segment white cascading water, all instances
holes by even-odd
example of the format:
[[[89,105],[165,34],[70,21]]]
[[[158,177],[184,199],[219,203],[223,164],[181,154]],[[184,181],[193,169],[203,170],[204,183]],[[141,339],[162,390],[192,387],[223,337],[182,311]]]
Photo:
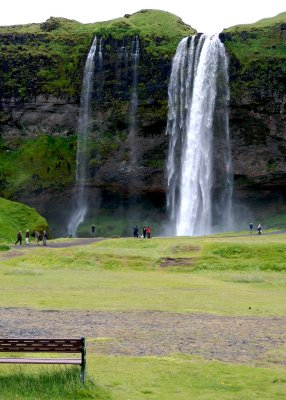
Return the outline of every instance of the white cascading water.
[[[68,225],[68,233],[73,236],[76,236],[78,227],[84,220],[87,210],[87,202],[85,186],[87,174],[87,161],[86,157],[87,149],[87,141],[89,136],[91,121],[91,105],[93,84],[94,66],[95,62],[94,62],[97,45],[97,37],[95,36],[87,57],[85,67],[81,94],[79,118],[78,129],[77,154],[76,157],[76,191],[74,201],[74,207]]]
[[[132,43],[132,51],[131,55],[132,59],[132,69],[133,73],[132,78],[132,84],[130,104],[129,113],[129,134],[128,138],[129,144],[130,162],[132,166],[135,166],[137,160],[136,157],[136,134],[137,130],[136,121],[136,116],[138,105],[138,92],[137,88],[138,78],[139,49],[139,37],[135,36]]]
[[[167,165],[168,186],[167,203],[171,222],[175,227],[175,234],[179,236],[188,235],[203,235],[219,230],[225,230],[230,229],[231,222],[232,194],[232,175],[227,107],[229,98],[227,66],[227,60],[224,47],[217,35],[197,35],[182,40],[179,44],[173,61],[169,87],[169,109],[167,129],[167,133],[170,137]]]
[[[103,67],[103,62],[102,47],[102,38],[100,38],[99,43],[99,49],[98,53],[99,63],[99,70],[101,71]]]

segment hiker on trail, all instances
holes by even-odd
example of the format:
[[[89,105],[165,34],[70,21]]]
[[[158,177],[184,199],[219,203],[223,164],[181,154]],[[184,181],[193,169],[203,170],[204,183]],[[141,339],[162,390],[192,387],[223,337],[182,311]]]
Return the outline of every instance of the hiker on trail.
[[[138,227],[136,224],[133,229],[133,232],[134,238],[138,238]]]
[[[95,225],[93,224],[91,228],[91,232],[93,237],[95,237],[96,229]]]
[[[17,236],[17,242],[16,240],[15,245],[19,242],[21,246],[22,244],[22,235],[21,231],[18,231]]]
[[[147,231],[147,238],[151,238],[151,230],[150,226],[147,226],[146,233]]]
[[[37,231],[34,232],[35,241],[39,246],[39,232]]]
[[[146,228],[144,225],[143,230],[143,237],[145,240],[146,236]]]
[[[249,227],[251,234],[253,230],[253,224],[254,223],[250,222]]]
[[[46,246],[47,241],[47,237],[48,237],[47,233],[44,229],[42,237],[43,242],[43,246]]]
[[[29,245],[29,241],[30,235],[29,231],[27,228],[25,235],[26,246],[27,245]]]
[[[262,231],[262,227],[261,224],[259,224],[257,230],[259,235],[261,235]]]

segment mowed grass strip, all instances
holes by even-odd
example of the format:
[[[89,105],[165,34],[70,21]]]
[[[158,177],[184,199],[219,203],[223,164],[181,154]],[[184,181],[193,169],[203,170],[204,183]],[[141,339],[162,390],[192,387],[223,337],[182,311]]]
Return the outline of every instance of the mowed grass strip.
[[[18,398],[24,400],[51,400],[80,399],[124,400],[128,399],[137,400],[149,399],[156,400],[162,399],[167,400],[179,399],[186,400],[193,398],[197,400],[226,400],[257,399],[262,400],[285,399],[286,381],[284,368],[277,367],[267,368],[259,368],[251,366],[227,364],[184,355],[171,355],[167,357],[140,357],[89,355],[87,369],[87,380],[84,386],[80,384],[78,373],[74,368],[64,370],[26,366],[20,370],[16,367],[3,366],[0,370],[1,399],[12,400]]]

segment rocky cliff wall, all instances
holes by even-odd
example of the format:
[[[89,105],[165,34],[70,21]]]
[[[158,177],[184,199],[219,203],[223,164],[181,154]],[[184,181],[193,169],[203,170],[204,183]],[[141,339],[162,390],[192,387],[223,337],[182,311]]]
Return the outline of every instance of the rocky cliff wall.
[[[0,167],[0,192],[4,197],[17,198],[40,208],[43,213],[55,199],[54,209],[58,209],[62,200],[72,199],[81,79],[86,55],[94,35],[101,39],[103,62],[101,68],[97,49],[95,76],[93,91],[93,125],[94,139],[89,150],[89,173],[88,186],[92,203],[92,191],[100,190],[104,199],[110,199],[110,193],[121,195],[119,200],[125,207],[131,197],[136,200],[144,198],[149,206],[153,200],[157,207],[164,209],[166,185],[165,176],[165,163],[169,139],[165,134],[167,111],[167,92],[173,54],[180,39],[193,31],[185,25],[174,37],[168,38],[161,32],[146,33],[134,28],[128,15],[120,25],[110,27],[102,26],[87,30],[85,35],[74,32],[75,26],[69,22],[64,34],[53,27],[48,33],[44,30],[37,34],[25,33],[0,33],[0,58],[1,92],[0,115],[2,161]],[[232,139],[232,152],[236,194],[238,198],[254,198],[275,193],[284,194],[286,186],[286,82],[286,53],[285,24],[280,19],[263,26],[235,27],[220,34],[229,54],[229,67],[231,94],[230,103],[230,124]],[[128,140],[130,125],[129,111],[132,88],[132,42],[137,34],[140,40],[138,74],[138,108],[136,114],[137,135],[136,140],[136,165],[130,164],[130,144]]]
[[[244,177],[250,182],[257,184],[263,183],[274,184],[280,183],[285,185],[286,160],[285,156],[286,124],[286,88],[285,84],[286,58],[285,23],[278,22],[268,27],[250,26],[247,32],[244,27],[234,29],[221,36],[229,50],[230,56],[230,83],[231,87],[230,118],[233,142],[233,162],[235,175]]]

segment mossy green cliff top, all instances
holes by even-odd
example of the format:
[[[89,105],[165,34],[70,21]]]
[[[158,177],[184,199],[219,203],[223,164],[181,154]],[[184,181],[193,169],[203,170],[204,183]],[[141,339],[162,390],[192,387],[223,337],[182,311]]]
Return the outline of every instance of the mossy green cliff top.
[[[84,63],[92,41],[95,35],[105,40],[111,38],[118,41],[138,35],[145,52],[153,56],[172,57],[178,43],[182,37],[195,33],[194,29],[183,23],[180,18],[170,13],[157,10],[142,10],[134,14],[106,22],[100,22],[89,24],[82,24],[76,21],[52,17],[44,23],[4,27],[0,27],[0,92],[2,98],[18,98],[26,100],[41,93],[70,98],[78,101],[81,86]]]
[[[236,97],[237,92],[242,92],[249,88],[261,88],[266,86],[274,88],[277,92],[281,93],[285,92],[286,56],[286,11],[274,17],[261,20],[255,23],[247,25],[238,25],[224,30],[222,37],[224,37],[225,44],[230,54],[231,61],[230,70],[231,70],[232,90],[233,98]]]

